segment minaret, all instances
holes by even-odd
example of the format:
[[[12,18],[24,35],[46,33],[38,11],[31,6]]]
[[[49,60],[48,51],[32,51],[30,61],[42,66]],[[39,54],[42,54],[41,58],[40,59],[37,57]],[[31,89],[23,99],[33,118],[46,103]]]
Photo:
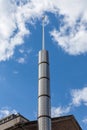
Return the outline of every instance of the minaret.
[[[42,34],[42,49],[43,50],[39,51],[39,77],[38,81],[39,79],[38,84],[38,130],[51,130],[51,111],[50,96],[50,81],[49,66],[49,57],[48,52],[49,51],[45,50],[44,35],[44,17],[43,19]]]

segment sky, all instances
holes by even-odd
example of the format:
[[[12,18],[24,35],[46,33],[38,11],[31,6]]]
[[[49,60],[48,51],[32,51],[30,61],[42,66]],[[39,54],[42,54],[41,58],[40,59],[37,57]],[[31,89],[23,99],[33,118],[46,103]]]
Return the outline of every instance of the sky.
[[[38,53],[40,49],[41,51],[42,45],[42,18],[45,14],[45,44],[46,48],[49,52],[50,60],[50,77],[51,81],[50,85],[51,89],[51,111],[52,117],[57,117],[62,116],[69,115],[73,114],[79,123],[83,130],[87,130],[87,67],[87,8],[87,0],[43,0],[45,1],[39,0],[0,0],[0,118],[6,117],[10,114],[15,113],[19,113],[21,114],[30,120],[36,120],[37,118],[38,84]]]

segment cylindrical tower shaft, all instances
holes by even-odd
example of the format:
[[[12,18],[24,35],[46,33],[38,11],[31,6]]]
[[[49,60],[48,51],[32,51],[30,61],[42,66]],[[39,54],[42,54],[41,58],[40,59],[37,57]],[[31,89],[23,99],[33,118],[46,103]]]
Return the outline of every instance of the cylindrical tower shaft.
[[[50,81],[49,66],[49,60],[48,51],[44,50],[41,50],[39,53],[39,75],[38,90],[38,130],[51,130],[51,108],[50,104],[51,106],[50,101]]]

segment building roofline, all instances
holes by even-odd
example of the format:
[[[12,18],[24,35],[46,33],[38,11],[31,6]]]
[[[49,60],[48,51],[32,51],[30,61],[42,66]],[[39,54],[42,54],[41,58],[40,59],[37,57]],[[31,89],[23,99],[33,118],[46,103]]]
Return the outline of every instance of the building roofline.
[[[10,121],[19,117],[21,117],[27,121],[28,122],[30,121],[19,113],[16,114],[12,114],[8,116],[1,119],[0,121],[0,125],[1,125]]]
[[[56,117],[52,118],[53,123],[54,122],[57,122],[55,121],[59,122],[71,119],[76,127],[77,127],[81,130],[82,130],[82,129],[74,116],[75,115],[70,115],[66,116]]]
[[[57,122],[59,122],[71,119],[74,125],[78,128],[80,129],[78,130],[82,130],[82,129],[77,121],[73,115],[68,115],[66,116],[56,117],[52,118],[52,123]],[[14,126],[7,129],[5,130],[15,130],[15,128],[21,127],[19,128],[29,125],[34,125],[35,124],[36,126],[37,120],[35,120],[33,121],[26,122],[22,124],[18,124]]]

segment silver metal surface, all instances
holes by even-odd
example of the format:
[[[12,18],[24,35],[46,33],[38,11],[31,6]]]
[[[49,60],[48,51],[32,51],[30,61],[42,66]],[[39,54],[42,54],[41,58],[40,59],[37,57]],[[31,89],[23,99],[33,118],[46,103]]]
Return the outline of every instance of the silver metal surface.
[[[48,69],[49,65],[46,63],[42,63],[40,64],[39,65],[39,79],[44,77],[49,78],[49,67]]]
[[[46,116],[50,116],[50,106],[49,97],[45,96],[41,96],[38,100],[39,100],[38,103],[39,104],[38,109],[38,116],[44,116],[42,115]]]
[[[38,78],[39,78],[38,81],[39,79],[38,84],[38,129],[41,130],[51,130],[51,111],[50,96],[50,82],[49,67],[49,60],[48,51],[44,50],[43,50],[39,52],[39,66],[38,71],[39,69]]]
[[[51,123],[50,119],[46,117],[47,118],[43,117],[41,118],[39,118],[38,121],[39,126],[38,127],[39,130],[51,130]]]
[[[39,63],[44,62],[45,62],[49,63],[48,52],[46,50],[43,50],[39,51]]]
[[[50,87],[48,87],[49,85],[48,79],[44,78],[43,78],[39,80],[38,89],[38,96],[45,94],[45,95],[49,95],[50,97]]]

